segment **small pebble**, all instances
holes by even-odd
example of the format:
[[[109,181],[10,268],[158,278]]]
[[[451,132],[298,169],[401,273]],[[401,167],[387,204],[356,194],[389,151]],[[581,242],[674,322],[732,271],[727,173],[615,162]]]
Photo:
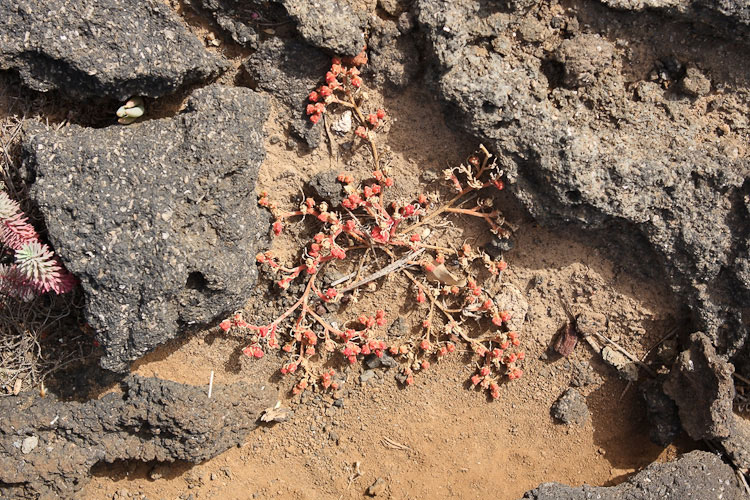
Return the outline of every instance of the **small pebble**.
[[[379,477],[375,481],[368,489],[367,492],[368,495],[374,497],[380,495],[385,491],[387,484],[384,479]]]

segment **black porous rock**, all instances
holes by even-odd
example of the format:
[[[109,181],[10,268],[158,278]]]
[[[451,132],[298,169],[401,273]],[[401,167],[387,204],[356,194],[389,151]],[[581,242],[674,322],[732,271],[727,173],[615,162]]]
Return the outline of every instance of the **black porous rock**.
[[[274,38],[266,41],[262,44],[257,52],[252,55],[243,63],[243,67],[257,84],[257,88],[271,94],[288,107],[298,109],[301,114],[309,93],[317,87],[323,80],[325,74],[331,64],[331,58],[319,50],[299,40],[285,40]]]
[[[481,249],[490,256],[494,260],[501,260],[504,253],[513,249],[514,245],[513,241],[508,237],[500,237],[496,235],[492,235],[492,238]]]
[[[173,118],[147,121],[133,125],[90,130],[71,125],[58,132],[38,130],[29,133],[24,145],[28,165],[37,177],[31,193],[45,220],[49,237],[68,270],[80,280],[86,296],[85,314],[105,352],[100,364],[111,371],[127,371],[129,363],[193,325],[211,324],[241,306],[256,282],[257,272],[254,256],[268,244],[269,215],[257,208],[255,185],[258,169],[265,156],[262,127],[268,112],[266,99],[249,89],[211,85],[195,92],[189,99],[185,110]]]
[[[259,36],[256,29],[258,13],[265,7],[263,2],[256,0],[188,0],[188,4],[199,13],[204,10],[212,16],[221,29],[227,32],[231,37],[233,41],[248,48],[257,49],[259,41]]]
[[[552,406],[551,411],[553,417],[564,424],[571,425],[569,424],[583,425],[589,419],[589,411],[584,397],[575,389],[572,388],[565,391]]]
[[[278,395],[275,388],[242,382],[229,386],[213,386],[211,399],[207,395],[207,387],[197,387],[159,379],[130,376],[123,382],[123,392],[107,394],[100,399],[84,403],[56,401],[53,397],[23,396],[0,398],[0,494],[1,498],[81,498],[76,494],[89,480],[91,467],[100,462],[110,463],[119,460],[173,462],[177,460],[199,463],[243,442],[256,423],[261,412],[274,404]]]
[[[351,9],[348,4],[340,0],[317,0],[313,2],[306,0],[280,0],[281,4],[285,7],[290,16],[298,23],[297,28],[302,38],[313,46],[330,51],[333,55],[348,56],[355,56],[365,47],[364,34],[364,23],[358,14]]]
[[[302,139],[310,149],[317,148],[321,141],[321,131],[323,127],[312,124],[305,113],[308,94],[318,87],[331,63],[331,59],[318,49],[297,40],[270,39],[261,44],[260,48],[243,63],[243,67],[255,82],[259,90],[267,92],[279,100],[283,107],[282,117],[290,123],[290,130],[297,138]]]
[[[640,388],[640,392],[646,405],[647,417],[650,425],[649,430],[649,437],[652,442],[661,446],[666,446],[676,439],[682,429],[677,407],[674,401],[664,393],[661,383],[652,379],[643,383]]]
[[[373,17],[370,21],[370,29],[368,40],[369,63],[364,68],[365,74],[379,85],[387,84],[386,88],[403,89],[416,79],[421,70],[421,63],[414,36],[409,33],[402,33],[397,22]]]
[[[315,174],[306,185],[316,200],[324,201],[328,203],[330,207],[338,207],[347,195],[342,183],[337,180],[338,174],[336,171],[330,170]]]
[[[725,438],[730,436],[734,421],[733,406],[735,394],[733,379],[734,366],[719,357],[708,339],[703,333],[695,333],[690,336],[690,348],[680,353],[663,385],[665,393],[674,400],[679,410],[679,414],[683,429],[695,440]]]
[[[664,463],[653,463],[640,472],[623,483],[613,487],[594,487],[586,485],[578,487],[573,487],[557,483],[545,483],[532,490],[525,493],[523,500],[646,500],[683,499],[737,499],[744,498],[744,490],[737,479],[733,469],[716,455],[702,451],[694,451],[683,455],[672,462]]]
[[[206,81],[228,68],[227,61],[206,51],[198,39],[188,31],[167,4],[159,0],[78,0],[74,2],[63,0],[15,0],[0,2],[0,69],[10,69],[18,73],[26,85],[35,90],[44,92],[56,89],[75,98],[108,97],[124,100],[134,95],[156,97],[171,93],[188,84]]]
[[[646,9],[663,11],[669,15],[703,25],[713,33],[732,39],[743,39],[750,42],[750,4],[745,0],[723,0],[719,1],[697,0],[599,0],[604,4],[616,9],[642,11]]]

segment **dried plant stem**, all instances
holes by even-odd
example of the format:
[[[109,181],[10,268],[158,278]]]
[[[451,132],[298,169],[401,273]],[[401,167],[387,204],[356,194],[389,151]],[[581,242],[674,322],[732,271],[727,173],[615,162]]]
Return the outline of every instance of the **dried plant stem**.
[[[357,105],[352,94],[347,90],[347,94],[350,100],[351,105],[357,115],[358,119],[360,120],[363,125],[366,125],[366,119]],[[367,138],[372,150],[374,163],[374,168],[377,170],[379,167],[379,157],[377,149],[374,142],[369,134],[367,134]]]
[[[640,366],[648,373],[652,376],[656,376],[655,372],[642,361],[632,354],[626,350],[618,344],[607,337],[597,332],[593,332],[596,336],[605,341],[611,344],[627,357],[633,362]]]
[[[410,260],[411,261],[425,251],[424,247],[419,249],[400,259],[392,263],[367,277],[341,290],[341,293],[346,293],[370,282],[378,279],[386,275],[396,271],[408,265]]]

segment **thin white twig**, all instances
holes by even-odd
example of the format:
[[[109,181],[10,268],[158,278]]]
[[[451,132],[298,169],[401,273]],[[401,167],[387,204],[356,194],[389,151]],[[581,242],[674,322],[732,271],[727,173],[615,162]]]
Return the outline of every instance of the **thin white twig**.
[[[346,293],[372,281],[376,280],[388,274],[404,267],[416,257],[425,251],[424,247],[419,249],[385,267],[369,276],[341,290],[341,293]]]
[[[597,332],[592,332],[597,336],[602,339],[610,343],[633,362],[640,366],[651,375],[654,376],[656,375],[653,370],[649,367],[643,362],[635,356],[623,348],[618,344],[605,336]]]
[[[214,373],[213,369],[210,373],[209,387],[208,392],[208,398],[210,399],[212,395],[212,391],[214,375]]]

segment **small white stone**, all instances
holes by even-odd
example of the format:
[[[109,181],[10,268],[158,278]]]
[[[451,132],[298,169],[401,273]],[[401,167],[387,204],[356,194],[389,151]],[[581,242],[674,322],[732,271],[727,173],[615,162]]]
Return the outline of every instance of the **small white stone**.
[[[28,454],[36,448],[38,444],[38,437],[34,436],[31,436],[24,439],[21,448],[22,454]]]
[[[352,112],[347,109],[342,115],[340,119],[333,123],[331,127],[333,131],[341,135],[348,133],[352,127]]]

